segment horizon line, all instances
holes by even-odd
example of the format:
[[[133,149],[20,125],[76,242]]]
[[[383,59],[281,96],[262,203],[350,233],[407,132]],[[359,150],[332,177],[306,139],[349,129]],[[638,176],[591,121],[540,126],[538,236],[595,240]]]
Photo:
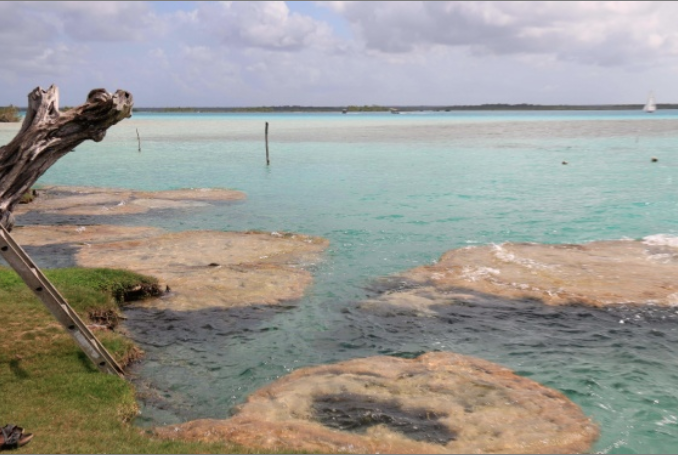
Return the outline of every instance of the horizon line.
[[[353,104],[347,105],[327,105],[323,106],[294,104],[278,105],[236,106],[135,106],[134,109],[139,110],[206,110],[210,111],[220,110],[224,111],[245,110],[329,110],[361,112],[399,110],[409,111],[416,110],[486,110],[519,109],[528,110],[532,109],[567,110],[591,110],[598,109],[602,110],[611,109],[621,110],[626,109],[642,109],[645,103],[599,104],[542,104],[520,103],[513,104],[509,103],[484,103],[482,104],[450,105],[401,105],[369,104],[357,105]],[[678,109],[678,103],[658,103],[656,107],[667,109]],[[65,110],[78,106],[64,105],[59,110]],[[14,106],[18,109],[26,111],[27,106]]]

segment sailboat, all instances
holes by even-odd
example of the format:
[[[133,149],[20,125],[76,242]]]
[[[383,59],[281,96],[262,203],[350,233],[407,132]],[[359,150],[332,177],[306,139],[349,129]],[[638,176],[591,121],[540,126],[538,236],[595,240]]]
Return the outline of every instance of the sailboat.
[[[652,113],[656,111],[656,105],[653,93],[651,91],[650,93],[647,102],[644,107],[643,110],[648,113]]]

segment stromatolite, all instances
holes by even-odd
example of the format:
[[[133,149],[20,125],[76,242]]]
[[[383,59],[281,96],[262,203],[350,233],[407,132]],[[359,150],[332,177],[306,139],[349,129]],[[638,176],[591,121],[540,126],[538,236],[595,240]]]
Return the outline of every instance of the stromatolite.
[[[653,236],[638,240],[598,241],[580,245],[516,244],[511,243],[464,248],[448,251],[435,265],[421,266],[388,279],[397,286],[400,279],[404,290],[391,291],[364,303],[363,307],[374,307],[383,303],[410,307],[424,314],[430,306],[462,300],[472,301],[487,295],[511,299],[524,299],[537,300],[550,305],[580,304],[601,307],[611,305],[646,305],[673,306],[678,305],[678,248],[674,239],[663,236]]]
[[[33,211],[68,216],[79,215],[83,216],[124,215],[143,213],[153,209],[177,209],[203,206],[214,201],[234,201],[246,199],[245,194],[236,190],[213,188],[200,188],[147,192],[111,188],[48,186],[38,190],[39,196],[29,204],[19,205],[15,211],[17,215]]]
[[[490,362],[452,353],[440,352],[426,354],[412,360],[383,356],[352,360],[336,364],[300,369],[255,392],[239,409],[235,416],[227,420],[199,420],[155,429],[160,437],[207,441],[230,441],[266,451],[293,450],[318,452],[381,453],[575,453],[588,451],[598,435],[597,426],[572,402],[562,394]]]
[[[78,264],[87,267],[127,268],[136,272],[157,277],[175,292],[170,298],[161,302],[156,300],[148,301],[144,305],[157,305],[175,310],[191,310],[214,307],[224,308],[257,304],[270,305],[301,298],[306,288],[312,281],[312,276],[308,269],[319,257],[328,244],[325,239],[297,234],[251,232],[187,231],[176,233],[169,233],[149,238],[83,246],[76,255]]]
[[[178,310],[191,310],[214,307],[225,308],[250,305],[272,305],[301,298],[312,278],[309,268],[320,259],[320,255],[328,245],[328,240],[307,235],[272,232],[189,231],[177,233],[168,233],[156,228],[128,227],[99,225],[83,226],[18,226],[12,233],[21,245],[47,247],[50,255],[72,255],[74,264],[85,267],[98,267],[126,269],[156,277],[171,288],[172,294],[161,300],[149,300],[138,304]]]

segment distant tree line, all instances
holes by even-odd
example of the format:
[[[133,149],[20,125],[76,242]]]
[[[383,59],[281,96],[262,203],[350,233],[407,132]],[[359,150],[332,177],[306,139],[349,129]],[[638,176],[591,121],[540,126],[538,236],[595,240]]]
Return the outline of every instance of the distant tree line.
[[[21,116],[19,114],[19,109],[12,105],[5,107],[0,107],[0,122],[18,122],[21,120]]]
[[[240,107],[177,107],[155,108],[135,108],[135,112],[156,112],[179,113],[214,113],[218,112],[223,113],[231,112],[238,113],[255,113],[278,112],[340,112],[344,110],[351,112],[385,112],[391,109],[388,107],[373,105],[356,106],[352,105],[347,107],[325,106],[311,106],[289,105],[281,106]]]
[[[523,103],[519,104],[492,103],[477,105],[460,105],[440,106],[420,105],[400,106],[396,105],[387,107],[379,105],[350,105],[345,107],[331,106],[307,106],[293,105],[249,107],[176,107],[154,108],[134,108],[134,112],[183,113],[273,113],[296,112],[385,112],[394,111],[405,112],[428,111],[444,112],[457,111],[495,111],[506,110],[511,111],[584,110],[642,110],[643,104],[595,105],[543,105]],[[19,122],[22,118],[22,109],[15,106],[10,105],[5,107],[0,107],[0,122]],[[658,105],[658,109],[678,109],[678,104],[665,103]],[[69,106],[60,107],[61,113],[73,108]]]
[[[347,112],[383,112],[388,111],[391,109],[383,106],[375,105],[370,105],[358,106],[352,105],[347,107]]]
[[[642,110],[643,104],[595,105],[543,105],[523,103],[519,104],[493,103],[492,104],[435,106],[426,105],[392,106],[371,105],[328,106],[305,106],[293,105],[249,107],[177,107],[155,108],[135,108],[134,112],[201,113],[272,113],[295,112],[387,112],[394,110],[402,112],[429,111],[445,112],[456,111],[492,111],[507,110],[512,111],[567,110]],[[678,104],[658,104],[658,109],[678,109]]]

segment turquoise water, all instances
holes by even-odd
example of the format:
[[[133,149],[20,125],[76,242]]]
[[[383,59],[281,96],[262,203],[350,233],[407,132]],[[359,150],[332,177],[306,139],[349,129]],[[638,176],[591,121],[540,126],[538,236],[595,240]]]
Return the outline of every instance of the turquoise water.
[[[184,211],[163,211],[127,218],[100,221],[162,226],[170,230],[197,229],[291,231],[327,237],[332,244],[313,272],[316,281],[302,301],[280,310],[224,311],[215,310],[186,314],[131,310],[130,330],[149,355],[137,371],[139,386],[161,390],[161,396],[146,401],[138,424],[162,424],[203,417],[224,417],[251,392],[295,368],[377,354],[412,356],[431,350],[453,350],[499,363],[565,393],[601,425],[601,437],[594,450],[605,453],[678,453],[678,312],[674,309],[627,309],[546,308],[532,303],[497,302],[483,307],[449,308],[434,318],[385,318],[362,313],[354,304],[370,294],[375,279],[437,260],[444,251],[464,246],[515,241],[577,243],[654,235],[677,236],[678,111],[659,111],[654,115],[628,111],[555,111],[382,114],[138,114],[111,129],[103,143],[85,143],[50,169],[40,182],[158,190],[192,187],[229,187],[247,192],[247,201]],[[265,166],[264,123],[269,122],[271,165]],[[1,126],[0,143],[6,143],[13,134],[12,127]],[[141,136],[142,152],[137,152],[137,128]]]

